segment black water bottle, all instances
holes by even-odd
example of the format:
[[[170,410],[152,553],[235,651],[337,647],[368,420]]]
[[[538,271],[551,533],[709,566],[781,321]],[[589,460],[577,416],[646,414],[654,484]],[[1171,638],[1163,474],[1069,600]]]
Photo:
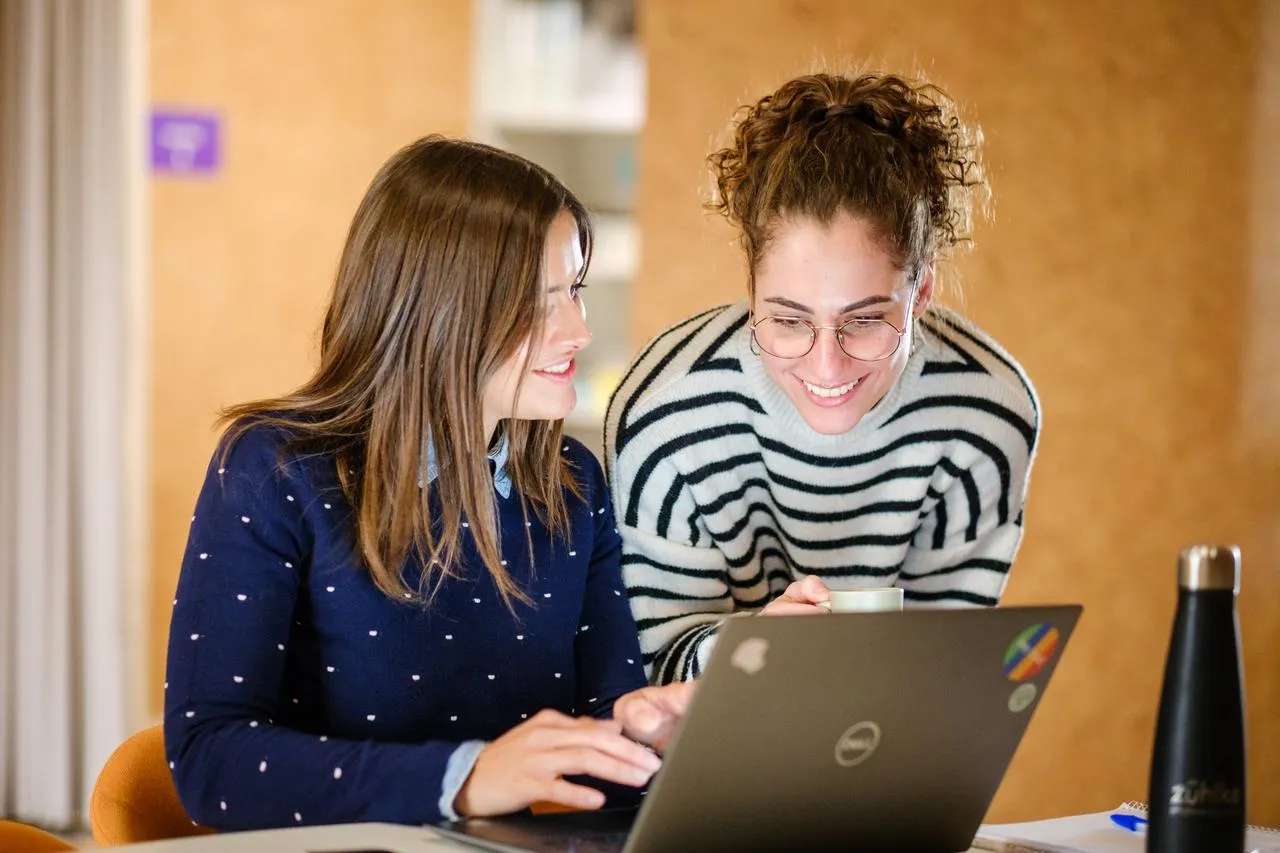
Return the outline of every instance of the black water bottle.
[[[1243,682],[1236,603],[1240,571],[1240,555],[1237,547],[1197,545],[1184,548],[1178,557],[1179,596],[1163,684],[1151,767],[1147,853],[1241,853],[1245,839],[1245,731]]]

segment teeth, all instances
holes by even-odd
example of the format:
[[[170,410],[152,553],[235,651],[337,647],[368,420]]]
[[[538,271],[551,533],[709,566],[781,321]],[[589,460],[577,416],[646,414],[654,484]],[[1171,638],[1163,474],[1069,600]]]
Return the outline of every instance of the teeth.
[[[560,374],[566,373],[572,363],[572,358],[559,364],[543,368],[538,371],[547,373]]]
[[[859,380],[848,384],[833,388],[826,388],[801,380],[809,392],[815,396],[826,398],[833,398],[842,396],[853,390],[858,384]]]

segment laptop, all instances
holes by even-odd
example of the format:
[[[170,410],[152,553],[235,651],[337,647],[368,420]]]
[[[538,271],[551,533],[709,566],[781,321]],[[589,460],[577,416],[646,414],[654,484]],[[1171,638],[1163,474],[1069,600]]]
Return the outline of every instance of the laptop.
[[[488,850],[548,853],[651,853],[655,851],[858,850],[951,853],[968,850],[1082,612],[1078,605],[980,609],[929,609],[807,617],[732,618],[726,621],[691,706],[639,809],[465,820],[442,825],[443,834]]]

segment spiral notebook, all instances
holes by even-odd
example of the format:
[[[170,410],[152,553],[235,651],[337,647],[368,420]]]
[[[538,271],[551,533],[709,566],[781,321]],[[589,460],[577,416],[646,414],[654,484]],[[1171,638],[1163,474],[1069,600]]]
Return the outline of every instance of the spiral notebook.
[[[1145,833],[1123,829],[1110,819],[1113,814],[1146,816],[1147,808],[1142,802],[1130,801],[1111,811],[1017,824],[982,825],[973,843],[973,849],[1001,853],[1142,853],[1145,849]],[[1280,853],[1280,829],[1255,826],[1248,826],[1245,850],[1260,853]]]

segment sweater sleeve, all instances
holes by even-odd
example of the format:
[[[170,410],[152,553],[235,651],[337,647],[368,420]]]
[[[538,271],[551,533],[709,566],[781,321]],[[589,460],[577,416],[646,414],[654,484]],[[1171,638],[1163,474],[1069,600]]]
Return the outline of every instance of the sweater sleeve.
[[[707,536],[705,545],[695,545],[693,531],[684,528],[679,520],[696,512],[696,505],[669,457],[655,463],[640,457],[638,441],[613,460],[611,485],[622,520],[622,571],[640,639],[646,669],[655,684],[694,679],[703,672],[713,651],[717,627],[735,609],[726,557]]]
[[[1039,429],[1038,405],[1032,396],[1018,398],[1020,413],[1030,425],[1030,439],[1014,437],[993,444],[984,452],[971,452],[966,458],[942,458],[928,493],[934,504],[920,524],[908,550],[897,580],[909,605],[994,606],[999,603],[1023,534],[1023,515]]]
[[[219,450],[210,466],[193,517],[174,604],[169,639],[164,723],[167,759],[182,803],[196,823],[227,831],[327,823],[381,821],[415,824],[437,822],[452,806],[442,801],[443,783],[456,750],[467,764],[475,747],[448,741],[393,743],[328,737],[279,725],[288,646],[301,591],[300,573],[311,561],[313,544],[302,506],[324,499],[277,463],[281,440],[276,432],[256,427],[236,441],[224,463]]]
[[[602,718],[611,717],[613,702],[621,696],[646,684],[635,623],[625,591],[620,568],[622,545],[603,476],[597,461],[584,451],[590,486],[587,492],[587,507],[591,514],[593,550],[590,560],[580,623],[575,641],[576,689],[575,707],[583,713]]]

